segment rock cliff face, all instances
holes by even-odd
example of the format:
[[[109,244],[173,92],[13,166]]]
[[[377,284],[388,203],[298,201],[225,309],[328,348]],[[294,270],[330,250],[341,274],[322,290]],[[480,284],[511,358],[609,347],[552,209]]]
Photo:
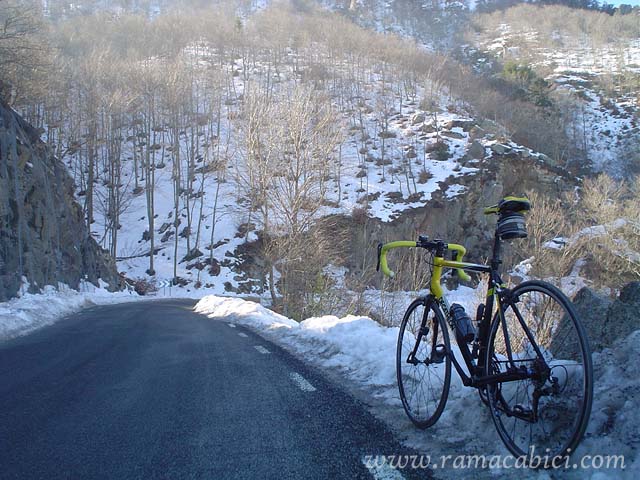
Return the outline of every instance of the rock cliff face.
[[[115,265],[91,237],[84,223],[81,208],[73,198],[73,182],[59,160],[53,157],[34,129],[0,99],[0,301],[13,297],[19,290],[24,276],[29,283],[31,291],[36,291],[46,285],[56,285],[59,281],[75,288],[84,277],[95,284],[100,278],[115,290],[121,286]]]
[[[619,297],[613,300],[598,294],[586,287],[580,290],[576,295],[574,299],[575,308],[583,323],[590,339],[590,344],[593,351],[600,351],[613,346],[615,342],[628,336],[633,332],[640,329],[640,282],[631,282],[621,289]]]

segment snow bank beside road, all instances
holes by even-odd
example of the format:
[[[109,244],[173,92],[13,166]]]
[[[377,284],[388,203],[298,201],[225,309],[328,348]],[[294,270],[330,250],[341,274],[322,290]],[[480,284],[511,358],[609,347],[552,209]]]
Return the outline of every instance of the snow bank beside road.
[[[210,318],[223,318],[228,320],[233,319],[238,323],[258,327],[274,328],[283,327],[293,328],[299,326],[298,322],[295,321],[269,310],[258,303],[246,301],[239,298],[221,297],[213,295],[203,297],[194,308],[196,312],[206,315]]]
[[[428,431],[416,430],[403,413],[397,390],[395,368],[397,327],[385,327],[366,317],[349,316],[342,318],[331,316],[312,318],[299,323],[270,311],[258,304],[239,299],[209,296],[203,298],[196,306],[194,310],[211,318],[248,325],[266,337],[300,354],[320,367],[336,369],[361,386],[370,388],[370,394],[395,413],[390,415],[392,425],[410,446],[431,454],[476,454],[493,455],[506,453],[495,431],[488,411],[482,405],[475,390],[462,385],[457,375],[453,371],[450,396],[445,410],[437,425]],[[579,459],[586,455],[624,455],[626,470],[595,469],[563,471],[564,479],[590,478],[597,479],[620,478],[630,472],[637,472],[640,467],[637,451],[640,446],[640,417],[637,406],[639,380],[635,374],[635,359],[640,358],[640,330],[612,348],[594,355],[595,380],[594,399],[591,421],[584,439],[574,457]],[[546,472],[525,471],[522,478],[549,479]],[[510,476],[509,472],[496,470],[489,474]],[[462,293],[453,296],[462,299]]]
[[[394,358],[399,328],[395,327],[385,328],[368,317],[348,316],[340,319],[334,316],[311,318],[300,323],[298,334],[300,341],[296,346],[298,350],[310,352],[317,350],[324,366],[347,369],[351,377],[364,384],[385,386],[396,385],[395,364],[388,359]],[[288,340],[295,342],[291,335]]]
[[[349,316],[342,318],[331,316],[311,318],[299,323],[269,310],[259,304],[236,298],[225,298],[213,296],[206,296],[195,307],[195,311],[211,318],[216,318],[243,324],[266,333],[277,333],[276,341],[287,345],[299,352],[311,354],[315,359],[319,359],[322,366],[339,368],[362,383],[381,386],[395,385],[395,364],[389,360],[395,358],[395,352],[398,329],[384,327],[367,317]]]
[[[87,285],[87,292],[79,292],[64,286],[57,289],[51,286],[46,286],[41,294],[25,294],[20,297],[0,304],[0,341],[26,334],[44,326],[49,325],[70,314],[94,305],[107,304],[131,301],[140,298],[136,293],[126,291],[113,293],[101,288],[96,288],[92,285]]]
[[[247,301],[237,298],[225,298],[211,295],[202,298],[195,307],[195,311],[210,317],[246,325],[268,336],[270,340],[280,343],[312,360],[321,367],[337,369],[351,379],[363,385],[378,387],[381,395],[393,403],[399,402],[397,391],[395,362],[398,327],[385,327],[368,317],[351,315],[341,318],[332,315],[310,318],[299,323],[276,313],[257,303]],[[468,311],[473,311],[474,290],[466,286],[450,292],[450,300],[463,304]],[[401,318],[404,310],[415,296],[400,293],[396,307],[391,310],[394,317]],[[458,381],[452,377],[452,388],[456,388]],[[468,389],[471,394],[476,393]]]
[[[62,284],[57,289],[52,286],[45,286],[42,292],[37,294],[24,293],[21,297],[12,299],[6,302],[0,302],[0,341],[27,334],[45,326],[52,324],[66,316],[92,306],[137,301],[149,301],[180,298],[199,299],[208,293],[207,299],[222,298],[211,295],[218,292],[214,289],[200,289],[177,287],[162,288],[145,296],[141,296],[132,291],[110,292],[104,288],[98,288],[89,283],[82,283],[78,292]],[[260,318],[267,318],[266,312],[272,316],[276,314],[259,305],[238,299],[225,298],[225,307],[219,311],[225,316],[233,314],[250,316],[255,323]],[[280,324],[287,325],[298,324],[294,321],[280,316]],[[272,319],[266,323],[272,323]]]

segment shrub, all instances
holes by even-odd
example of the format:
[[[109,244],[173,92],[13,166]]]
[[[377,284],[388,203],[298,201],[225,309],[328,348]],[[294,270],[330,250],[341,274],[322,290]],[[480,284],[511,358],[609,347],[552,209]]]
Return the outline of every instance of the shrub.
[[[604,174],[598,177],[585,180],[581,193],[578,222],[583,228],[574,238],[576,246],[588,255],[595,282],[603,286],[618,288],[628,281],[637,280],[640,276],[640,205],[638,201],[640,190],[640,176],[626,182],[617,182]]]
[[[533,207],[527,218],[528,238],[523,245],[522,256],[534,256],[532,264],[534,276],[559,278],[568,274],[578,259],[584,260],[585,269],[580,273],[598,287],[617,289],[629,281],[637,280],[640,276],[640,205],[637,200],[640,193],[640,181],[637,177],[626,183],[616,181],[604,174],[595,178],[585,180],[577,198],[550,198],[528,191]],[[561,235],[565,240],[565,246],[557,249],[550,248],[544,244]]]
[[[418,178],[418,183],[421,184],[427,183],[433,176],[428,170],[424,169],[420,171]]]
[[[134,279],[134,289],[137,294],[143,296],[157,291],[157,287],[146,279],[142,278]]]
[[[438,142],[435,146],[433,153],[434,159],[441,161],[448,160],[450,156],[449,147],[447,143],[443,142]]]
[[[362,207],[354,207],[351,212],[351,216],[354,222],[355,223],[360,225],[365,224],[368,218],[367,211],[367,209]]]

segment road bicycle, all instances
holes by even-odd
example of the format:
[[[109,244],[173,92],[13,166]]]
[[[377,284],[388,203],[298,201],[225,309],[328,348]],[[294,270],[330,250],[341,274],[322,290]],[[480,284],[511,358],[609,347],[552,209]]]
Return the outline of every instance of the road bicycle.
[[[526,198],[506,197],[496,205],[484,209],[484,213],[498,215],[492,258],[488,265],[462,262],[466,250],[463,246],[421,236],[415,241],[397,241],[378,245],[378,269],[390,278],[394,276],[387,263],[387,253],[392,249],[403,247],[420,247],[431,253],[430,293],[413,301],[408,308],[400,325],[396,357],[397,379],[401,400],[407,415],[417,427],[426,428],[435,424],[444,410],[450,389],[452,364],[465,386],[477,388],[482,402],[487,405],[498,433],[508,450],[516,456],[526,456],[535,451],[550,458],[566,458],[575,450],[586,429],[592,405],[593,389],[593,369],[587,335],[569,299],[556,286],[536,280],[522,282],[514,288],[508,288],[499,275],[502,241],[527,237],[525,214],[532,207]],[[450,305],[440,284],[444,268],[454,269],[462,280],[470,281],[467,271],[488,274],[488,285],[485,303],[478,306],[474,322],[459,303]],[[448,325],[458,346],[451,347]],[[446,259],[448,250],[453,252],[454,259]]]

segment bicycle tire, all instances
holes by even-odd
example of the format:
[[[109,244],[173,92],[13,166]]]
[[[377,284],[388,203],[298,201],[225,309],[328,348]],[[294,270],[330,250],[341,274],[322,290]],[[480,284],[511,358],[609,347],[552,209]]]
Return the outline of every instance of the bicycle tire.
[[[587,427],[593,400],[593,368],[587,335],[569,299],[556,286],[540,281],[526,281],[515,288],[508,299],[494,318],[489,334],[485,360],[485,373],[525,367],[539,373],[538,378],[491,384],[487,387],[489,407],[494,424],[507,449],[516,456],[539,455],[549,459],[569,457],[581,440]],[[522,325],[524,321],[534,339],[533,344]],[[515,362],[508,362],[508,345],[511,350]]]
[[[446,321],[432,296],[413,301],[406,311],[400,326],[397,345],[396,360],[396,371],[400,397],[406,414],[417,427],[424,429],[436,423],[445,408],[449,393],[451,373],[450,343]],[[416,344],[418,329],[424,324],[429,328],[428,333],[422,339],[412,363],[408,359]],[[428,383],[426,391],[423,383]],[[434,352],[434,346],[439,347]],[[431,385],[432,380],[436,387]]]

